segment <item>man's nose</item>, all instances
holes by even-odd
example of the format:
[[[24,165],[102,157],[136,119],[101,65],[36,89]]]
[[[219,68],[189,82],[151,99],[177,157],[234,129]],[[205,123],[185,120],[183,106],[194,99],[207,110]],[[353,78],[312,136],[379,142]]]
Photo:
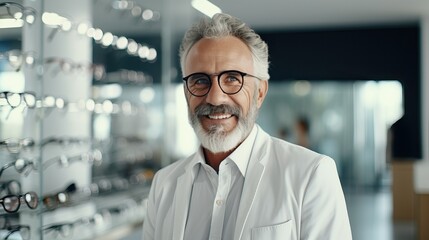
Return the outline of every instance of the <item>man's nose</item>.
[[[206,102],[216,106],[226,103],[227,100],[229,96],[225,93],[222,90],[219,85],[217,78],[214,77],[212,80],[212,85],[209,91],[206,96]]]

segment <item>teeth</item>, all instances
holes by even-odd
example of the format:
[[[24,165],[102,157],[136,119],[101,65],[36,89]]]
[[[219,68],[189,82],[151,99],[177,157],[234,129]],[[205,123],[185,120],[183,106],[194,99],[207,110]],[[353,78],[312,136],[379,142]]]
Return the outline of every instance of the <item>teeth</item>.
[[[225,114],[221,115],[208,115],[208,118],[213,119],[219,120],[220,119],[226,119],[231,117],[231,115],[229,114]]]

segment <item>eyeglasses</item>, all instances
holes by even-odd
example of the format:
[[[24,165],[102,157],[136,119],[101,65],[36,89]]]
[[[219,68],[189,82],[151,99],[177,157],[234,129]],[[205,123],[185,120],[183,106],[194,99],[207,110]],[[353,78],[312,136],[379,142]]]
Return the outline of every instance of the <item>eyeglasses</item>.
[[[24,201],[30,209],[34,209],[37,208],[38,204],[38,197],[36,193],[32,191],[31,191],[29,192],[28,192],[23,195],[8,195],[0,199],[0,203],[3,207],[4,210],[9,213],[13,213],[18,211],[21,205],[21,201]]]
[[[35,146],[35,143],[33,139],[29,138],[18,139],[16,138],[7,138],[9,139],[0,140],[0,147],[6,147],[7,150],[11,153],[17,153],[21,151],[21,149],[25,149],[30,148]]]
[[[90,143],[90,140],[85,138],[64,137],[63,137],[50,137],[43,140],[42,139],[41,146],[43,147],[50,144],[57,144],[63,147],[67,147],[73,144],[80,145]]]
[[[33,168],[34,169],[35,169],[34,162],[26,159],[20,158],[12,162],[10,162],[1,167],[0,172],[0,177],[1,177],[4,171],[9,168],[13,166],[18,173],[23,173],[24,171],[24,175],[27,176]]]
[[[35,64],[36,59],[35,54],[34,52],[21,52],[21,50],[15,49],[4,52],[0,52],[0,59],[6,59],[11,67],[15,70],[18,71],[20,70],[23,64],[24,64],[31,67]]]
[[[30,228],[28,225],[10,225],[5,229],[8,230],[7,234],[1,239],[7,240],[12,239],[16,239],[29,240],[31,235]]]
[[[187,88],[190,93],[195,96],[200,97],[204,96],[208,94],[212,85],[211,76],[217,76],[218,83],[220,88],[225,94],[232,95],[238,93],[241,89],[243,85],[244,81],[244,76],[248,76],[253,77],[259,79],[258,77],[242,72],[235,70],[228,70],[222,72],[218,74],[210,74],[199,72],[191,74],[183,78],[186,83]]]
[[[29,24],[30,24],[34,23],[36,15],[36,13],[35,9],[29,7],[25,7],[17,3],[13,2],[2,2],[4,3],[0,3],[0,18],[4,18],[5,16],[13,18],[20,21],[24,21]]]
[[[67,74],[74,73],[78,73],[87,72],[92,73],[95,80],[100,80],[105,77],[106,71],[104,65],[91,63],[81,63],[75,62],[69,59],[53,57],[50,57],[45,59],[45,64],[48,65],[52,65],[56,66],[55,73],[56,74],[61,71],[62,72]]]
[[[69,156],[64,155],[64,154],[57,157],[55,157],[45,161],[43,164],[43,168],[45,169],[57,162],[63,167],[68,167],[70,163],[78,161],[86,162],[97,166],[101,165],[102,161],[102,153],[99,149],[95,149],[88,152],[73,156],[67,157]]]
[[[27,92],[17,93],[11,92],[5,91],[7,92],[0,92],[0,106],[8,105],[13,108],[20,106],[23,101],[26,105],[26,107],[30,108],[34,108],[36,105],[36,98],[35,93],[31,92]]]
[[[77,191],[77,188],[75,183],[71,183],[71,184],[64,189],[64,190],[54,194],[44,196],[43,199],[43,203],[48,210],[53,209],[66,204],[70,203],[70,194],[71,194]]]
[[[74,221],[58,223],[56,223],[49,225],[43,227],[43,231],[47,234],[52,234],[55,239],[56,239],[60,236],[64,238],[69,238],[73,235],[75,227],[79,227],[79,225],[87,226],[90,224],[97,224],[102,222],[104,217],[99,214],[96,214],[92,217],[86,217],[78,219]]]

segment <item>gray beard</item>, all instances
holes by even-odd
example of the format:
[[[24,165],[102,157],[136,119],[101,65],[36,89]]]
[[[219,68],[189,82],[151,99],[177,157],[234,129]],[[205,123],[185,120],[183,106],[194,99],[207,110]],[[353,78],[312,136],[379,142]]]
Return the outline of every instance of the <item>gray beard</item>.
[[[227,152],[237,147],[250,133],[257,118],[258,112],[256,95],[246,117],[243,117],[239,107],[226,105],[214,106],[210,104],[203,104],[197,107],[193,114],[188,111],[189,120],[202,146],[213,153],[218,153]],[[239,119],[236,127],[232,131],[228,132],[224,129],[223,125],[212,125],[207,131],[203,128],[199,120],[199,116],[212,114],[215,113],[226,113],[234,115]]]

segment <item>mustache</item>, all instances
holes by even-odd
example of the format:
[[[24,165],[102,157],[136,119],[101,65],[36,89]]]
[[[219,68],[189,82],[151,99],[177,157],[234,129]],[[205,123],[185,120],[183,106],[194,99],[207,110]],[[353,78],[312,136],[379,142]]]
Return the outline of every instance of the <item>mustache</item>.
[[[241,113],[240,108],[236,106],[232,106],[224,104],[215,106],[215,105],[210,104],[206,103],[207,104],[202,104],[195,108],[195,115],[200,116],[215,114],[229,114],[234,115],[238,117],[241,117]]]

